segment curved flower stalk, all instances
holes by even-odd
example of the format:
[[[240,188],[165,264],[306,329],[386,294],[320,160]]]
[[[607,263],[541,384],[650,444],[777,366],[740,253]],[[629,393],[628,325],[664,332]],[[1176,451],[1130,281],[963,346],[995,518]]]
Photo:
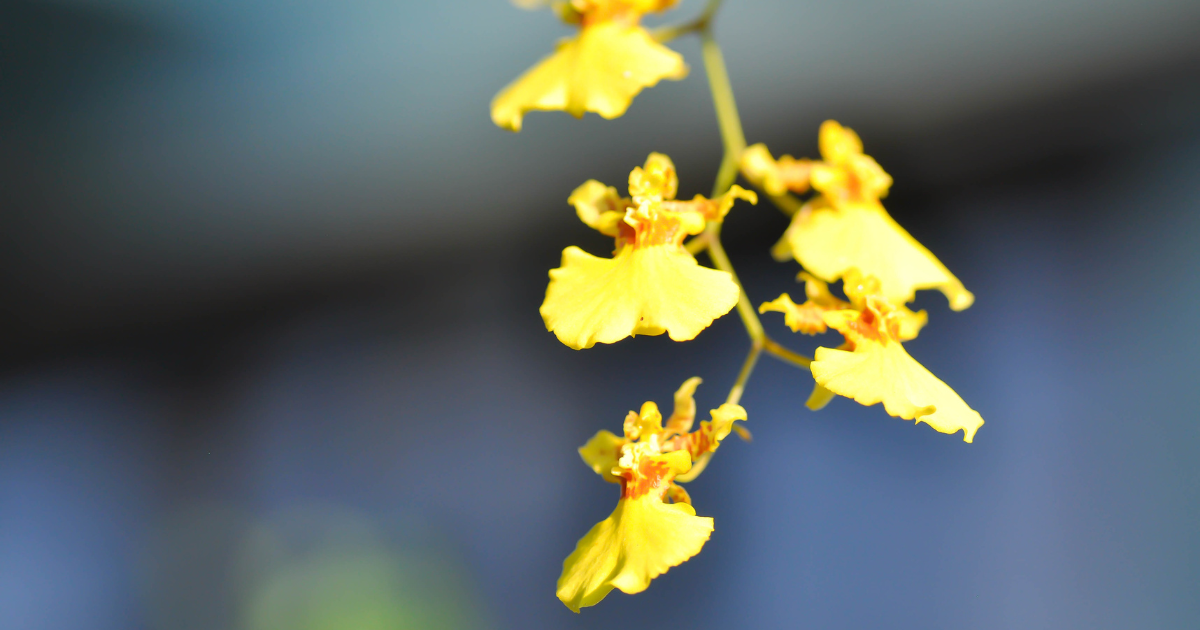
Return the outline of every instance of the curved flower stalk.
[[[621,486],[621,496],[612,514],[589,530],[565,561],[557,589],[558,598],[575,612],[601,601],[614,587],[630,595],[644,591],[653,579],[698,553],[713,531],[713,518],[697,516],[688,494],[678,483],[693,480],[739,420],[747,420],[744,408],[727,402],[711,412],[712,418],[690,433],[696,410],[693,393],[702,380],[691,377],[675,393],[675,409],[665,425],[656,403],[646,402],[639,413],[630,411],[625,420],[623,438],[603,429],[578,450],[582,458],[602,479]]]
[[[605,480],[621,487],[620,499],[610,516],[593,527],[565,560],[557,586],[557,597],[575,612],[599,602],[614,588],[630,594],[644,591],[654,578],[698,554],[713,532],[713,519],[697,515],[683,486],[705,470],[721,442],[733,431],[749,441],[749,433],[736,421],[748,418],[739,403],[760,356],[765,353],[812,373],[815,385],[806,405],[816,411],[840,394],[866,405],[881,403],[890,415],[926,423],[945,434],[961,431],[969,443],[984,421],[953,390],[912,358],[901,344],[916,337],[928,321],[925,311],[914,312],[905,306],[922,289],[941,289],[955,311],[970,307],[974,296],[927,250],[893,220],[881,204],[893,180],[864,150],[857,134],[830,120],[820,129],[820,160],[773,157],[764,145],[747,146],[721,49],[713,36],[712,22],[722,0],[710,0],[702,13],[690,22],[658,29],[653,36],[638,24],[642,15],[672,7],[676,0],[515,0],[522,5],[553,6],[566,21],[580,25],[580,34],[559,44],[558,50],[497,95],[491,106],[495,124],[517,131],[526,111],[559,109],[580,117],[588,110],[609,118],[621,115],[641,88],[687,73],[681,57],[658,43],[689,33],[698,33],[724,150],[711,196],[677,201],[678,181],[672,161],[655,152],[629,174],[628,197],[593,179],[582,184],[567,198],[582,222],[614,240],[613,257],[597,257],[571,245],[563,251],[561,266],[552,270],[540,312],[546,326],[562,343],[577,350],[638,335],[668,334],[675,342],[693,339],[716,319],[736,308],[751,345],[724,403],[694,432],[696,377],[685,382],[675,394],[675,411],[665,422],[653,401],[627,416],[622,436],[602,430],[578,450],[585,463]],[[793,219],[773,253],[782,261],[793,257],[804,267],[805,300],[799,304],[786,293],[756,309],[739,281],[720,238],[724,219],[738,198],[757,203],[756,194],[733,185],[739,171]],[[836,348],[817,348],[815,360],[793,352],[766,335],[759,314],[779,311],[792,331],[810,335],[839,331],[845,340]],[[714,268],[701,266],[694,256],[704,251]],[[827,284],[839,280],[845,297],[836,296]],[[804,204],[792,195],[814,193]]]
[[[572,0],[549,3],[539,2],[520,2],[526,6],[551,4],[563,20],[580,26],[579,34],[558,43],[555,51],[498,93],[490,105],[494,124],[515,131],[520,131],[524,114],[531,110],[563,110],[578,118],[590,111],[609,119],[621,116],[641,89],[657,84],[662,79],[683,79],[689,71],[681,55],[658,43],[639,22],[643,14],[670,9],[677,0]]]
[[[878,280],[852,269],[845,274],[843,288],[849,298],[848,304],[833,296],[823,282],[808,275],[805,286],[810,299],[798,306],[785,294],[778,299],[760,306],[760,311],[780,311],[792,330],[815,335],[833,327],[844,336],[845,342],[837,348],[818,348],[810,368],[817,385],[809,404],[811,408],[819,401],[829,402],[826,392],[848,397],[868,406],[881,403],[890,415],[928,424],[939,432],[952,433],[963,430],[965,442],[971,442],[983,419],[948,386],[911,357],[903,347],[901,342],[915,338],[928,319],[924,311],[914,313],[902,305],[893,305],[882,292]]]
[[[547,327],[566,345],[575,349],[589,348],[596,343],[613,343],[629,336],[667,334],[675,341],[691,340],[714,320],[730,311],[738,301],[739,289],[729,273],[701,266],[682,245],[684,237],[701,233],[709,222],[721,222],[738,198],[756,203],[756,195],[737,186],[713,200],[699,195],[689,201],[674,200],[679,186],[673,163],[664,155],[652,152],[643,167],[634,168],[629,177],[630,198],[621,198],[616,190],[592,179],[577,188],[568,199],[584,223],[616,240],[613,258],[599,258],[571,245],[563,251],[561,267],[550,271],[550,282],[540,311]]]
[[[953,310],[963,310],[973,303],[974,297],[937,258],[891,218],[880,201],[888,192],[893,179],[872,158],[864,154],[859,136],[831,119],[822,124],[818,135],[822,161],[797,160],[787,155],[775,161],[765,145],[759,144],[748,148],[742,155],[741,167],[743,176],[775,198],[788,192],[803,193],[813,189],[819,194],[799,209],[774,252],[781,261],[794,257],[806,270],[823,281],[832,282],[842,278],[850,268],[879,279],[883,293],[892,303],[903,304],[913,300],[918,289],[938,289],[946,295]]]

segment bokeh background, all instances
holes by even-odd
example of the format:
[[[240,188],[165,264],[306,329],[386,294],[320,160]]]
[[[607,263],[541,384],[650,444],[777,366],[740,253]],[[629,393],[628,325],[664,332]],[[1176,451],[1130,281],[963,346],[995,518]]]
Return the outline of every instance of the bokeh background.
[[[633,597],[618,593],[576,616],[553,597],[561,562],[584,532],[613,508],[617,492],[581,464],[574,449],[647,399],[666,403],[682,379],[701,375],[700,409],[721,403],[747,345],[732,314],[686,345],[648,337],[574,353],[545,331],[537,312],[549,270],[569,243],[602,254],[607,243],[578,222],[564,198],[588,177],[617,184],[654,149],[676,159],[685,196],[709,190],[721,149],[695,40],[674,42],[693,67],[692,77],[644,92],[621,120],[532,113],[518,136],[491,126],[488,99],[569,31],[552,16],[494,1],[6,0],[0,10],[0,627],[13,629],[382,630],[397,628],[1200,628],[1200,389],[1196,384],[1200,331],[1200,4],[1183,0],[848,1],[728,0],[717,25],[749,140],[795,155],[816,155],[816,126],[830,117],[856,129],[895,181],[888,208],[978,295],[971,310],[952,314],[939,294],[920,296],[932,323],[908,348],[988,420],[972,445],[840,399],[818,414],[803,409],[809,376],[765,357],[744,398],[755,442],[731,441],[690,490],[700,513],[716,518],[716,532],[701,554]],[[794,289],[794,266],[773,263],[766,252],[787,221],[766,205],[737,207],[726,224],[727,247],[756,302]],[[767,315],[768,330],[796,349],[814,348]],[[700,0],[689,0],[654,23],[681,21],[699,12]]]

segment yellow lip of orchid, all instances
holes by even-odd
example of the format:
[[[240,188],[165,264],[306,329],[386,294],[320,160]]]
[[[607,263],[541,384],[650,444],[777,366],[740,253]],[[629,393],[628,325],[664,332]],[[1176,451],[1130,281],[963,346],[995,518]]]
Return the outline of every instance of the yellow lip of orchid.
[[[946,295],[952,310],[964,310],[974,302],[974,296],[937,258],[891,218],[881,205],[856,204],[838,208],[814,204],[796,214],[785,235],[788,253],[813,275],[829,282],[841,279],[849,269],[859,269],[878,278],[889,301],[900,304],[912,301],[918,289],[937,289]]]
[[[687,76],[688,68],[681,56],[655,40],[638,22],[643,14],[665,10],[675,4],[674,0],[611,1],[587,0],[554,4],[566,21],[580,23],[580,34],[560,41],[555,51],[498,93],[491,103],[491,117],[497,126],[520,132],[525,113],[532,110],[561,110],[578,117],[589,111],[608,119],[621,116],[641,89],[653,86],[663,79],[679,80]]]
[[[688,432],[693,422],[696,408],[693,394],[701,379],[691,378],[675,393],[675,410],[665,424],[656,404],[645,402],[640,412],[629,412],[624,424],[624,438],[602,430],[578,450],[585,463],[606,480],[621,485],[621,498],[610,516],[593,527],[578,543],[572,554],[565,559],[556,594],[572,611],[598,603],[614,588],[629,594],[642,592],[654,578],[698,554],[713,530],[713,519],[697,516],[688,495],[677,483],[695,479],[738,420],[746,420],[745,409],[728,403],[712,411],[712,420],[704,421],[696,431]]]
[[[578,187],[569,198],[583,222],[616,240],[613,258],[600,258],[573,246],[564,249],[561,266],[551,271],[546,296],[540,310],[546,325],[564,344],[575,349],[589,348],[598,343],[613,343],[630,336],[667,334],[675,341],[691,340],[717,318],[729,312],[737,303],[739,290],[729,273],[701,266],[682,246],[683,238],[702,232],[708,221],[721,221],[737,199],[757,202],[755,194],[736,186],[716,200],[698,196],[687,202],[674,199],[679,185],[673,164],[667,156],[653,152],[643,166],[632,170],[629,181],[630,199],[618,198],[616,190],[593,180]]]
[[[796,213],[782,240],[772,251],[777,259],[795,258],[810,273],[827,282],[839,280],[851,268],[880,279],[884,295],[894,304],[912,302],[917,290],[936,289],[945,294],[952,310],[961,311],[971,306],[975,297],[932,253],[895,222],[879,200],[888,193],[892,179],[873,158],[864,154],[861,140],[854,131],[831,120],[821,124],[819,142],[823,160],[815,162],[795,160],[786,155],[777,162],[764,145],[753,145],[741,155],[742,174],[770,194],[779,195],[787,191],[802,192],[810,186],[819,193]]]
[[[965,442],[971,442],[977,430],[984,422],[979,413],[969,407],[956,392],[911,357],[900,342],[914,337],[925,322],[925,312],[914,313],[903,306],[896,307],[878,292],[878,282],[872,277],[859,275],[855,270],[844,286],[854,308],[828,311],[822,314],[826,324],[845,335],[846,343],[841,349],[818,348],[810,368],[814,379],[819,386],[868,406],[882,402],[888,415],[926,423],[939,432],[952,433],[963,430]]]

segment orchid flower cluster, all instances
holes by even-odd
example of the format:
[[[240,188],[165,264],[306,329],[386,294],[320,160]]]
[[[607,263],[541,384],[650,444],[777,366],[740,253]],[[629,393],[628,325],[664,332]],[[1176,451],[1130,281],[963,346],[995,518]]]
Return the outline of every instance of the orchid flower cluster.
[[[573,611],[599,603],[614,587],[630,595],[647,589],[651,580],[700,552],[713,530],[713,518],[698,516],[683,484],[696,478],[731,431],[748,440],[746,411],[738,402],[762,352],[809,371],[815,383],[806,405],[815,412],[839,395],[869,406],[881,403],[888,414],[971,440],[984,421],[951,388],[910,356],[901,344],[916,337],[929,317],[907,308],[918,290],[938,289],[954,311],[967,309],[975,298],[938,259],[892,219],[882,204],[893,179],[865,152],[857,133],[829,120],[819,130],[820,159],[775,158],[762,143],[747,147],[721,52],[710,29],[721,0],[711,0],[697,20],[652,31],[640,25],[642,16],[672,8],[676,0],[517,0],[523,6],[550,6],[566,22],[579,25],[578,35],[559,42],[555,51],[505,88],[492,100],[491,115],[498,126],[519,132],[525,114],[534,110],[563,110],[579,118],[589,111],[609,119],[622,115],[638,93],[663,79],[682,80],[689,71],[681,56],[663,44],[679,36],[698,33],[725,149],[712,196],[677,200],[678,176],[670,157],[655,152],[630,173],[626,197],[616,188],[591,179],[576,188],[567,199],[583,223],[614,240],[612,257],[594,256],[573,245],[563,250],[561,266],[553,270],[540,312],[548,330],[567,346],[579,350],[639,335],[668,335],[674,342],[692,340],[715,320],[737,309],[752,345],[726,401],[695,429],[697,377],[686,379],[674,396],[674,411],[665,421],[656,403],[648,402],[625,418],[621,437],[603,429],[578,450],[584,462],[606,481],[621,486],[620,498],[612,514],[590,530],[564,562],[556,596]],[[757,204],[760,192],[792,219],[772,253],[778,261],[797,261],[805,292],[800,302],[786,293],[755,308],[738,280],[720,239],[722,222],[738,201]],[[780,312],[788,329],[806,335],[840,332],[841,343],[818,348],[812,358],[793,352],[766,335],[758,315]],[[705,252],[714,267],[701,266],[695,255]],[[733,184],[739,173],[757,192]],[[841,281],[841,297],[829,285]]]

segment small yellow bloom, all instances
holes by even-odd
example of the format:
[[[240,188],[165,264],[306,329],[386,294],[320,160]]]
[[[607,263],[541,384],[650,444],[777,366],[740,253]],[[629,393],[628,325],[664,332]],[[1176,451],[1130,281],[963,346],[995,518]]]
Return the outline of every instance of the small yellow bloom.
[[[689,201],[674,200],[679,185],[673,164],[665,154],[651,154],[643,167],[634,168],[628,182],[632,198],[620,198],[615,189],[592,180],[578,187],[569,198],[582,222],[615,239],[614,258],[599,258],[573,246],[564,249],[561,266],[551,271],[546,296],[540,310],[548,330],[553,331],[561,342],[575,349],[589,348],[596,343],[613,343],[628,336],[668,334],[675,341],[690,340],[717,318],[729,312],[738,301],[739,289],[728,273],[700,266],[681,244],[686,236],[700,233],[708,221],[721,221],[738,198],[756,202],[755,194],[736,186],[716,200],[698,196]]]
[[[838,280],[851,268],[879,279],[884,294],[894,305],[913,301],[917,289],[938,289],[946,295],[953,310],[963,310],[973,303],[974,297],[937,258],[891,218],[879,200],[887,194],[893,180],[874,159],[862,153],[862,144],[857,134],[834,121],[826,121],[820,128],[819,144],[823,160],[815,162],[794,160],[787,155],[776,162],[763,144],[750,147],[742,158],[742,170],[747,179],[774,196],[785,191],[802,192],[809,186],[819,193],[796,214],[774,253],[781,261],[794,257],[805,269],[826,282]]]
[[[579,450],[582,460],[607,481],[621,484],[621,497],[612,515],[592,528],[579,542],[573,553],[565,560],[556,595],[574,612],[601,601],[614,587],[630,595],[647,589],[651,580],[698,553],[713,530],[713,519],[696,515],[686,491],[676,483],[695,478],[702,466],[730,432],[735,421],[746,419],[745,409],[728,403],[711,412],[713,420],[703,422],[698,430],[688,433],[694,419],[696,405],[692,396],[701,379],[691,378],[675,393],[676,409],[664,428],[661,413],[653,402],[644,403],[640,413],[630,411],[624,423],[624,438],[607,431],[600,431]]]
[[[882,402],[888,414],[925,423],[942,433],[964,432],[964,441],[971,442],[976,431],[984,422],[979,413],[970,408],[953,390],[911,357],[900,343],[914,337],[925,322],[925,312],[914,313],[903,307],[894,306],[881,292],[877,280],[850,272],[845,281],[846,292],[852,303],[852,308],[823,312],[826,324],[844,334],[846,342],[840,349],[818,348],[810,368],[817,384],[831,392],[848,397],[868,406]]]
[[[524,114],[531,110],[563,110],[579,118],[588,110],[610,120],[622,115],[639,92],[663,79],[683,79],[689,71],[681,55],[658,43],[639,23],[642,14],[666,10],[675,4],[675,0],[575,0],[554,5],[564,20],[581,24],[580,34],[559,42],[555,51],[497,94],[491,105],[491,116],[496,125],[515,131],[520,131]]]
[[[825,313],[853,308],[852,304],[833,295],[826,283],[805,272],[800,272],[798,279],[805,281],[806,302],[798,306],[786,292],[775,300],[760,305],[759,313],[780,312],[784,314],[786,324],[792,331],[810,335],[824,334],[828,329],[825,319]],[[899,307],[893,317],[901,324],[897,331],[902,341],[914,338],[927,321],[926,311],[914,313],[905,307]],[[823,408],[837,395],[816,382],[812,392],[805,406],[815,412]],[[873,279],[865,284],[855,269],[847,274],[846,288],[852,295],[860,297],[867,288],[878,290],[878,283]],[[841,349],[852,348],[848,342]]]

